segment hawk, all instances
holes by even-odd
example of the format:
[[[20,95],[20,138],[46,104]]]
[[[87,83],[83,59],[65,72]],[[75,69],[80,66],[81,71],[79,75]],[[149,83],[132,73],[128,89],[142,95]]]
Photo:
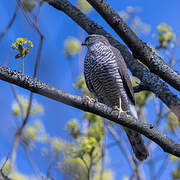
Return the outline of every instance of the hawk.
[[[98,101],[107,105],[111,107],[119,107],[119,111],[130,111],[131,115],[138,119],[137,113],[135,107],[135,101],[134,94],[127,68],[124,60],[119,50],[112,46],[109,42],[104,36],[100,35],[92,34],[87,37],[82,44],[83,45],[87,46],[88,50],[84,62],[84,70],[85,80],[88,88]],[[146,146],[141,136],[139,133],[128,128],[124,127],[124,129],[127,135],[131,145],[134,153],[137,159],[141,161],[146,160],[149,154]]]

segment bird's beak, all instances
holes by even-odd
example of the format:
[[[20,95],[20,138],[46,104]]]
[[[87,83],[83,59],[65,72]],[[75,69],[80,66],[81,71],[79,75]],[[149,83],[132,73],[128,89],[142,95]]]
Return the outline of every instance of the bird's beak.
[[[81,46],[86,46],[87,45],[84,40],[81,44]]]

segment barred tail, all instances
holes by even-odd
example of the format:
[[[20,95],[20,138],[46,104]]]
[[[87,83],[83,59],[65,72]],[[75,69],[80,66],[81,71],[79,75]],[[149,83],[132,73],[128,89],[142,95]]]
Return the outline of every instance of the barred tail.
[[[134,153],[137,159],[141,161],[146,160],[149,155],[149,154],[148,150],[140,133],[139,133],[128,128],[124,128],[125,130],[131,145]],[[131,103],[130,108],[131,114],[136,118],[138,119],[137,113],[134,105],[132,104]]]

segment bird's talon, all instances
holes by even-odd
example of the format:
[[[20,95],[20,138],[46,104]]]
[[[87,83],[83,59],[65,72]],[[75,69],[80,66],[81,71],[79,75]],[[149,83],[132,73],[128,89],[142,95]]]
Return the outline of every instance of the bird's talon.
[[[96,100],[92,98],[91,98],[88,96],[85,97],[87,98],[89,102],[95,102]]]
[[[114,109],[118,111],[118,118],[120,118],[120,114],[123,113],[127,113],[131,111],[128,110],[124,111],[123,109],[117,106],[115,106]]]

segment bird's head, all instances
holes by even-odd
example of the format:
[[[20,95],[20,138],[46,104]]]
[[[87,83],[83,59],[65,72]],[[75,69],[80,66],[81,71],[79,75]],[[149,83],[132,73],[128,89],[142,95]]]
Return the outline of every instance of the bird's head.
[[[97,43],[101,43],[105,45],[109,45],[109,41],[103,36],[102,35],[92,34],[93,35],[89,35],[84,41],[81,45],[88,46],[86,47],[91,47],[93,45]]]

